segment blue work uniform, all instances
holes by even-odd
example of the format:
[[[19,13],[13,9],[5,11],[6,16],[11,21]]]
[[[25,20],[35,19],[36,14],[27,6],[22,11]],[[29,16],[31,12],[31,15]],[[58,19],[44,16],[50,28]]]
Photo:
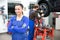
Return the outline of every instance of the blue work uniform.
[[[28,40],[33,40],[34,34],[34,20],[33,20],[29,18],[29,31]],[[30,17],[30,13],[31,14],[36,11],[32,10],[30,10],[29,15]]]
[[[29,31],[28,40],[33,40],[34,34],[34,21],[30,19],[29,20]]]
[[[23,16],[21,20],[19,21],[16,20],[16,16],[15,16],[11,18],[9,23],[8,26],[8,32],[12,32],[12,40],[28,40],[27,31],[29,23],[29,19],[27,17]]]

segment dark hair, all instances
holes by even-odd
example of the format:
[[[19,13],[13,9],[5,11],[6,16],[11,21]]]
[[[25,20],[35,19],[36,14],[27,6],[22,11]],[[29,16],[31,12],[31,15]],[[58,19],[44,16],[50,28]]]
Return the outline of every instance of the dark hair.
[[[23,5],[21,4],[16,3],[16,5],[14,6],[16,6],[20,5],[22,8],[23,10]]]
[[[38,6],[34,6],[33,8],[38,8]]]
[[[33,8],[38,8],[39,7],[37,3],[37,5],[35,4],[34,3]]]

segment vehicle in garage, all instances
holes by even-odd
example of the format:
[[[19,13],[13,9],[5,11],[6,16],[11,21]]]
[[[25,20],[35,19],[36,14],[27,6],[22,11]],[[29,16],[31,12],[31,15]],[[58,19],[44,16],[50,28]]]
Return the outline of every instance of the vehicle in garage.
[[[38,2],[40,9],[44,10],[45,17],[49,15],[51,11],[52,12],[60,12],[60,0],[38,0]]]

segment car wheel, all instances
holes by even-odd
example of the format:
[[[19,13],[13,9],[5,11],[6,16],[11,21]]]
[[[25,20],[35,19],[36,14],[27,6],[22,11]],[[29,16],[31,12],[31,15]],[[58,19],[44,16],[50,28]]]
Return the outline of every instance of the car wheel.
[[[40,3],[39,6],[40,10],[41,10],[45,11],[42,13],[44,13],[44,17],[45,17],[49,16],[50,12],[49,7],[47,3]]]

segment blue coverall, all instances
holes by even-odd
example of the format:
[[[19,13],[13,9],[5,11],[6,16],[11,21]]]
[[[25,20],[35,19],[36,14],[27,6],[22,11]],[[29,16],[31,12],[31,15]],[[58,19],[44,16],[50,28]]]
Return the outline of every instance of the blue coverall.
[[[29,20],[29,31],[28,40],[33,40],[34,32],[34,21],[30,19]]]
[[[29,28],[30,30],[29,31],[28,40],[33,40],[34,32],[34,20],[33,20],[29,18]],[[30,10],[29,15],[30,17],[30,13],[31,14],[36,11],[32,10]]]
[[[23,16],[21,20],[22,21],[17,21],[16,18],[16,16],[15,16],[11,18],[9,23],[8,26],[8,32],[12,32],[12,40],[28,40],[28,37],[26,32],[27,32],[28,27],[29,23],[29,19],[27,17]]]

